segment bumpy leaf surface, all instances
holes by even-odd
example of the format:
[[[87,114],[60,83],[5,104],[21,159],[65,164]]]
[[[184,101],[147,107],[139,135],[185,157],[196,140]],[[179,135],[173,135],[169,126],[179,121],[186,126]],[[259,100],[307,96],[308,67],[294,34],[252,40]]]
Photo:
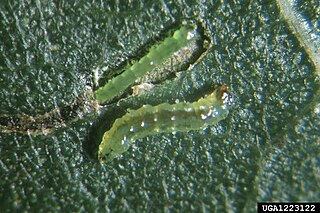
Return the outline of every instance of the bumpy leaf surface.
[[[50,134],[37,136],[17,133],[0,133],[0,199],[1,211],[89,211],[105,211],[120,212],[133,210],[138,212],[147,211],[153,212],[171,210],[183,212],[218,211],[254,212],[258,201],[312,201],[320,199],[320,124],[319,85],[317,69],[312,57],[306,51],[309,47],[300,42],[287,20],[283,17],[275,1],[131,1],[127,4],[122,4],[118,1],[7,1],[1,2],[0,10],[0,116],[6,114],[26,114],[36,116],[54,109],[58,106],[66,106],[86,90],[86,85],[93,86],[93,70],[97,67],[110,67],[105,72],[128,60],[139,58],[138,50],[168,28],[186,20],[201,22],[212,41],[212,47],[200,61],[179,77],[164,83],[145,95],[127,98],[118,104],[111,104],[94,113],[85,114],[74,123],[69,123]],[[117,117],[121,116],[130,108],[138,108],[144,104],[155,104],[192,99],[192,95],[205,93],[209,87],[219,83],[230,85],[235,101],[229,116],[216,126],[200,131],[192,131],[188,133],[162,134],[138,140],[123,156],[109,164],[100,164],[96,159],[95,153],[103,133]],[[308,5],[298,2],[294,7],[308,22],[319,36],[319,1],[309,1]]]

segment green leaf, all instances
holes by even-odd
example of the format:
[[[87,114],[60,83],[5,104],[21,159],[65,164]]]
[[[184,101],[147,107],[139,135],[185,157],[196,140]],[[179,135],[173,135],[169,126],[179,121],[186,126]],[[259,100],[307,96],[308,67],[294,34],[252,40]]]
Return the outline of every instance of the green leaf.
[[[296,1],[286,7],[290,15],[285,15],[275,1],[239,1],[221,2],[139,1],[122,4],[118,2],[56,1],[7,1],[0,5],[0,125],[6,124],[0,129],[10,129],[10,133],[0,132],[0,207],[8,212],[27,211],[138,211],[178,211],[182,212],[217,211],[255,212],[257,201],[314,201],[320,199],[320,136],[319,71],[317,57],[310,53],[319,42],[319,6],[317,1]],[[47,135],[13,133],[1,116],[26,114],[36,116],[55,109],[59,106],[67,106],[87,91],[86,85],[93,87],[94,72],[110,78],[114,75],[111,71],[122,64],[140,57],[137,52],[173,26],[189,20],[201,22],[213,45],[202,59],[179,77],[165,82],[147,94],[137,97],[130,97],[115,104],[108,105],[94,113],[85,113],[76,122],[68,123]],[[192,131],[188,133],[162,134],[139,140],[120,158],[107,165],[98,163],[95,155],[103,132],[110,127],[115,119],[122,116],[129,109],[136,109],[145,104],[173,103],[177,100],[191,100],[198,95],[206,93],[210,87],[219,83],[229,85],[236,100],[228,117],[216,126],[200,131]],[[308,23],[306,31],[311,30],[314,41],[294,29],[301,22]]]

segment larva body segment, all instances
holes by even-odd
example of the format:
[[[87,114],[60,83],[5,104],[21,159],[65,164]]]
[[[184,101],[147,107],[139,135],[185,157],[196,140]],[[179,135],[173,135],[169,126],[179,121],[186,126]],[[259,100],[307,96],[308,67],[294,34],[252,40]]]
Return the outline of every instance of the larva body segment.
[[[168,37],[160,44],[156,47],[151,48],[149,53],[143,57],[137,62],[130,67],[121,74],[115,77],[109,81],[105,86],[101,87],[95,92],[96,98],[99,103],[103,103],[107,102],[111,100],[122,92],[135,82],[136,78],[142,77],[149,71],[150,71],[160,64],[180,49],[186,46],[196,38],[195,28],[192,26],[182,26],[179,30],[175,31],[172,37]]]
[[[150,135],[154,135],[160,133],[166,133],[179,131],[184,132],[192,130],[199,130],[203,129],[209,125],[213,125],[217,123],[228,115],[228,105],[230,104],[231,96],[227,91],[227,86],[220,86],[209,95],[192,103],[183,103],[171,104],[165,103],[155,106],[145,105],[137,110],[133,110],[129,112],[122,117],[116,120],[110,130],[104,133],[104,135],[98,151],[98,159],[107,163],[117,157],[128,149],[131,143],[138,139],[143,138]]]

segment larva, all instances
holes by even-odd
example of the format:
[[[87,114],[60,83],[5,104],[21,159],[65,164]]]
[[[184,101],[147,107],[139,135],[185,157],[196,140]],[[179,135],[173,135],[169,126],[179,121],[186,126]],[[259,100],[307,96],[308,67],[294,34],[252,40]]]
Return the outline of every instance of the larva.
[[[137,81],[145,76],[149,72],[153,70],[167,59],[173,54],[180,50],[189,44],[197,38],[197,32],[195,26],[187,25],[188,26],[183,26],[178,30],[174,32],[173,36],[166,38],[162,43],[155,47],[151,48],[148,54],[143,57],[137,62],[127,69],[122,73],[108,81],[104,86],[99,88],[95,93],[97,101],[101,104],[102,103],[108,102],[123,92]],[[152,73],[149,75],[152,76]]]
[[[231,102],[232,98],[225,85],[223,85],[218,87],[210,94],[192,103],[185,103],[187,102],[173,104],[163,103],[157,106],[145,105],[139,109],[130,111],[122,117],[116,120],[110,130],[104,133],[103,137],[98,150],[98,159],[104,162],[110,162],[128,149],[130,144],[136,140],[150,135],[154,135],[160,133],[166,133],[179,131],[184,132],[191,130],[199,130],[203,129],[209,125],[213,125],[225,118],[228,114],[228,107]]]

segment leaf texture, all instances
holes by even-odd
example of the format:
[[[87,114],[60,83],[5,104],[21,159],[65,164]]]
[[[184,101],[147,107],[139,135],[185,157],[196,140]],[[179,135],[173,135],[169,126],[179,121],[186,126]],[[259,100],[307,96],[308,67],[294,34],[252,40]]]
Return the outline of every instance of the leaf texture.
[[[125,211],[150,212],[164,211],[245,212],[255,212],[256,201],[310,201],[319,200],[320,166],[320,131],[319,78],[314,63],[306,51],[307,47],[301,44],[274,1],[176,1],[132,1],[126,5],[116,1],[74,1],[7,1],[1,2],[0,9],[0,114],[26,114],[34,116],[53,110],[58,106],[66,106],[86,90],[86,85],[93,87],[93,70],[97,67],[107,67],[100,71],[111,78],[114,74],[109,71],[136,57],[138,49],[160,35],[163,30],[187,20],[195,20],[201,22],[211,38],[211,48],[201,60],[178,78],[169,80],[145,95],[125,99],[116,104],[107,105],[97,113],[85,114],[72,124],[67,124],[48,135],[38,135],[0,132],[0,207],[8,212],[29,211],[104,211],[121,212]],[[166,101],[172,103],[176,100],[194,101],[195,97],[208,91],[209,87],[217,84],[228,84],[235,98],[235,103],[227,118],[214,127],[188,133],[162,134],[140,140],[120,158],[107,165],[101,165],[94,156],[103,132],[111,126],[115,119],[125,114],[128,109],[136,109],[145,104],[157,105]],[[308,10],[306,17],[318,33],[319,6],[317,1],[310,1],[308,5],[296,4],[294,10],[303,13]]]

